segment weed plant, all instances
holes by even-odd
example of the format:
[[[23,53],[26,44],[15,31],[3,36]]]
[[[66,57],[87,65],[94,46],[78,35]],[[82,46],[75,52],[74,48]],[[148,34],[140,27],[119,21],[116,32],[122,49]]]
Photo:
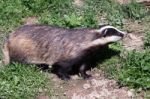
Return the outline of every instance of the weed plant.
[[[132,52],[128,52],[127,57],[122,57],[121,62],[121,68],[118,72],[118,77],[119,81],[121,84],[129,86],[133,88],[140,88],[140,87],[144,89],[146,89],[150,88],[150,55],[148,51],[141,52],[133,51]]]
[[[0,98],[3,99],[28,99],[32,97],[33,98],[42,90],[43,93],[48,93],[50,96],[50,85],[49,85],[47,77],[39,70],[33,66],[27,66],[22,64],[16,63],[14,63],[4,68],[1,67],[0,72]]]

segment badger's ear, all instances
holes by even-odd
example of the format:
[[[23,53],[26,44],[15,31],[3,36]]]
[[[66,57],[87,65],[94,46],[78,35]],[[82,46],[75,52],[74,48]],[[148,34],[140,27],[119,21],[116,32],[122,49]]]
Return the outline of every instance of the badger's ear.
[[[100,30],[96,30],[96,33],[97,37],[106,37],[107,35],[108,29],[106,28],[107,29]]]
[[[108,29],[107,28],[101,31],[99,31],[99,33],[101,36],[102,37],[106,37],[107,35]]]

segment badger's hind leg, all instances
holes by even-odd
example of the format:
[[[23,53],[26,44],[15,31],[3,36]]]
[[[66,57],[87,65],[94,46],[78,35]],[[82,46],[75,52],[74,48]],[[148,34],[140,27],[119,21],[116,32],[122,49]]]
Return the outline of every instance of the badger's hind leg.
[[[8,65],[10,62],[9,50],[8,41],[5,41],[2,49],[3,55],[2,64],[4,65]]]
[[[86,73],[87,67],[87,65],[86,64],[82,64],[79,69],[79,73],[81,74],[81,77],[85,78],[83,79],[87,79],[91,77],[92,77],[92,76]]]
[[[42,70],[48,70],[49,69],[49,65],[47,64],[37,64],[37,68],[38,67]]]
[[[63,80],[67,80],[66,81],[70,79],[70,77],[68,73],[71,69],[71,67],[69,63],[61,62],[54,64],[53,67],[53,71],[51,71],[57,75],[57,76]]]

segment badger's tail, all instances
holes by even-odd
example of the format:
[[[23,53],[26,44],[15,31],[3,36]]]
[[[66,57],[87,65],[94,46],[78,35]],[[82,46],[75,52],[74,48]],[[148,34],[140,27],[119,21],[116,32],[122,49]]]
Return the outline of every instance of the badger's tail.
[[[9,48],[9,43],[8,38],[5,38],[5,39],[2,50],[3,54],[2,64],[4,65],[8,65],[10,62]]]

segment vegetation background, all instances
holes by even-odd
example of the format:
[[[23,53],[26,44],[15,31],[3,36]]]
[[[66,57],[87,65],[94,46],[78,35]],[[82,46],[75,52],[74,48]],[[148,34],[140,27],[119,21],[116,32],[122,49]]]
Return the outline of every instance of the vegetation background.
[[[112,0],[84,0],[84,4],[75,4],[75,1],[71,0],[0,0],[0,44],[2,47],[3,38],[16,28],[23,24],[25,19],[29,17],[34,17],[38,19],[37,23],[42,24],[46,24],[53,25],[70,28],[88,27],[93,28],[97,28],[103,24],[109,24],[117,27],[125,31],[132,32],[132,30],[125,26],[124,22],[127,20],[133,22],[144,23],[143,28],[147,28],[141,31],[145,35],[144,42],[144,47],[141,52],[136,50],[130,51],[125,50],[122,46],[122,42],[115,44],[110,45],[110,49],[111,48],[122,53],[121,54],[113,57],[110,59],[105,61],[101,64],[96,65],[98,66],[96,67],[105,71],[107,77],[117,80],[122,86],[127,86],[131,88],[140,89],[140,88],[149,92],[150,86],[150,56],[149,52],[150,38],[150,31],[149,27],[150,19],[150,13],[148,8],[141,4],[134,2],[129,3],[125,4],[121,4]],[[0,70],[0,98],[5,99],[23,99],[33,98],[42,91],[46,92],[50,97],[53,93],[53,88],[51,83],[48,77],[48,73],[42,71],[38,68],[34,66],[28,66],[18,63],[13,63],[8,66],[2,67]],[[0,50],[0,59],[2,59],[2,53]]]

